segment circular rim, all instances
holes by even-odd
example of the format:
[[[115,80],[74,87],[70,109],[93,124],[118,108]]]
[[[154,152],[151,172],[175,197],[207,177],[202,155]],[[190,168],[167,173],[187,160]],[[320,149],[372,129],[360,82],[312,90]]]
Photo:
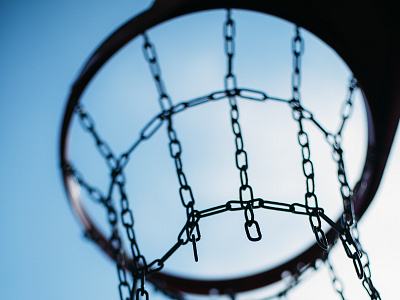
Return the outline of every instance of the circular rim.
[[[311,22],[307,28],[307,23],[300,17],[291,16],[290,9],[276,5],[274,7],[254,1],[237,1],[234,6],[231,1],[215,1],[211,0],[195,1],[180,0],[162,1],[158,0],[153,7],[132,19],[112,34],[97,50],[88,61],[72,88],[66,109],[62,126],[60,146],[60,153],[61,165],[65,166],[69,162],[68,143],[70,125],[74,110],[83,91],[100,68],[120,49],[130,41],[146,30],[167,20],[183,15],[209,9],[223,9],[227,7],[242,9],[247,9],[274,15],[297,23],[313,32]],[[281,280],[284,270],[299,275],[307,268],[314,265],[317,259],[323,259],[324,250],[315,244],[307,250],[280,266],[249,276],[226,280],[202,280],[179,277],[161,272],[155,273],[146,279],[163,289],[194,294],[209,294],[210,290],[216,290],[221,294],[234,293],[252,290],[266,286]],[[361,77],[360,83],[365,95],[367,112],[369,140],[366,160],[361,178],[355,189],[355,216],[359,220],[372,200],[381,179],[395,131],[386,132],[380,140],[377,134],[385,131],[382,115],[374,114],[370,107],[376,108],[376,101],[381,99],[375,99],[372,89],[367,89],[371,83]],[[91,219],[84,207],[80,197],[78,185],[68,172],[63,167],[63,174],[64,184],[72,207],[86,231],[107,254],[112,257],[111,250],[108,245],[108,241]],[[345,59],[346,51],[342,51],[343,56],[357,78],[361,67],[349,57]],[[326,235],[331,246],[337,239],[337,233],[331,229]],[[329,45],[339,53],[342,48],[340,42]],[[317,36],[325,41],[332,40],[328,33],[324,38]],[[384,146],[382,150],[378,151],[377,142]],[[300,270],[299,263],[304,266]]]

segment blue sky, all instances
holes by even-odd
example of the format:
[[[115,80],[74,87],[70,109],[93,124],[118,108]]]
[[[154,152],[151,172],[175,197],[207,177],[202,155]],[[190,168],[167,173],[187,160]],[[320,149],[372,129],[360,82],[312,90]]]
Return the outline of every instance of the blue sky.
[[[118,299],[117,276],[113,263],[94,245],[84,238],[82,230],[67,201],[59,169],[58,146],[63,112],[71,86],[88,57],[107,36],[123,23],[149,6],[151,0],[129,1],[0,1],[0,34],[2,41],[0,52],[0,137],[2,142],[0,160],[1,169],[0,176],[0,288],[3,299]],[[177,102],[192,99],[223,88],[225,65],[222,36],[223,12],[216,12],[161,26],[148,34],[157,47],[168,91]],[[145,122],[157,113],[157,104],[143,101],[157,96],[140,49],[141,41],[136,41],[121,52],[97,77],[85,96],[84,101],[103,134],[118,153],[130,145]],[[290,97],[290,72],[291,68],[290,41],[293,35],[293,25],[273,18],[262,23],[261,16],[233,12],[237,22],[237,35],[243,39],[237,46],[238,85],[265,90],[270,96]],[[373,280],[383,299],[396,299],[400,245],[396,237],[398,233],[399,188],[400,140],[397,136],[379,192],[359,225],[362,242],[370,257]],[[185,169],[195,173],[191,178],[200,200],[211,201],[208,195],[236,197],[237,187],[230,182],[238,179],[237,170],[221,165],[224,170],[232,170],[233,178],[210,168],[226,158],[222,141],[232,139],[231,133],[211,136],[217,127],[222,133],[224,128],[218,114],[225,109],[222,101],[199,106],[177,116],[177,126],[184,145]],[[332,52],[305,31],[306,49],[303,61],[304,75],[302,83],[304,104],[330,127],[338,123],[330,118],[337,106],[330,106],[330,99],[345,98],[349,72]],[[270,142],[264,149],[278,147],[278,161],[286,163],[272,167],[271,197],[290,197],[297,188],[296,182],[279,174],[292,174],[288,166],[301,162],[287,153],[297,144],[280,144],[294,127],[289,117],[287,129],[278,123],[292,114],[279,103],[271,103],[271,111],[264,112],[259,104],[246,101],[241,117],[244,133],[255,129],[268,130],[257,123],[267,115],[278,133],[265,136]],[[175,192],[170,185],[177,184],[164,179],[171,162],[162,149],[167,141],[160,131],[154,140],[138,150],[135,166],[147,170],[136,175],[131,168],[131,181],[141,188],[136,197],[158,197],[160,188],[166,194]],[[266,250],[262,244],[249,255],[256,258],[245,263],[255,269],[262,258],[267,260],[261,264],[271,265],[308,245],[312,233],[308,226],[298,236],[290,217],[284,216],[282,226],[274,219],[262,229],[266,245],[273,244],[278,249]],[[215,276],[223,268],[229,274],[249,271],[241,265],[230,266],[231,258],[217,258],[218,251],[229,251],[236,236],[205,222],[204,227],[204,250],[198,254],[205,265],[200,264],[198,276]],[[137,222],[144,225],[142,246],[150,252],[168,247],[169,240],[160,238],[176,235],[173,224],[182,224],[170,219],[170,226],[148,225],[149,214],[154,220],[161,220],[167,209],[181,209],[164,203],[143,201],[137,204]],[[359,94],[357,108],[344,143],[348,150],[351,182],[356,180],[364,156],[365,132],[359,129],[366,125]],[[103,178],[94,176],[106,169],[97,166],[94,149],[79,126],[74,126],[71,153],[75,162],[89,178],[102,182]],[[288,299],[318,299],[322,292],[325,299],[339,299],[332,289],[325,268],[317,272],[310,272],[304,282],[289,294]],[[341,247],[334,247],[332,260],[343,283],[348,299],[369,299],[353,271],[352,262],[344,256]],[[257,174],[272,165],[251,164],[261,154],[254,150],[249,171],[255,187],[263,192],[263,184],[257,180]],[[184,249],[178,253],[184,259],[168,266],[170,271],[187,272],[187,260],[193,253]],[[211,141],[216,143],[213,149],[221,155],[200,165],[190,163],[205,157]],[[210,173],[225,180],[214,188]],[[260,24],[270,24],[273,28],[252,32]],[[262,76],[252,71],[259,66],[268,72]],[[246,140],[250,148],[259,138],[255,136]],[[164,299],[150,288],[151,299]],[[321,200],[325,195],[328,184],[321,184]],[[195,42],[182,43],[183,37],[194,37]],[[228,243],[218,244],[221,233]],[[260,39],[261,34],[270,36],[273,41]],[[310,132],[310,138],[318,139],[318,133]],[[247,247],[239,249],[239,253],[247,253]],[[240,77],[240,73],[250,73],[249,77]],[[214,263],[221,263],[220,267],[213,270]],[[328,210],[336,213],[337,205]],[[160,184],[158,189],[152,189],[155,183]],[[243,53],[250,53],[245,61]],[[162,213],[153,208],[153,202]],[[88,204],[95,211],[99,209]]]

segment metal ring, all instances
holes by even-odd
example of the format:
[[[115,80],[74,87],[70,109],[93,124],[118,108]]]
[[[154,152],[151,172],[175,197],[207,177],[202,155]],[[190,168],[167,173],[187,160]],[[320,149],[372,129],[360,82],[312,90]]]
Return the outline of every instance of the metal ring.
[[[400,106],[395,104],[398,99],[399,91],[395,86],[400,86],[397,74],[381,61],[391,62],[393,70],[398,70],[400,63],[394,52],[383,45],[372,55],[363,47],[363,41],[369,41],[378,35],[381,41],[391,39],[384,33],[392,30],[382,30],[378,32],[362,32],[363,28],[372,28],[364,25],[362,20],[370,21],[369,15],[375,15],[376,11],[369,11],[362,0],[358,0],[358,13],[365,17],[355,19],[353,10],[340,8],[344,17],[338,22],[336,17],[326,18],[322,27],[320,19],[330,13],[335,16],[334,2],[331,10],[315,7],[311,10],[305,2],[301,7],[296,0],[272,3],[268,1],[244,0],[234,2],[233,8],[246,9],[275,15],[300,25],[315,34],[333,48],[344,60],[353,72],[366,97],[366,103],[369,133],[368,153],[363,172],[355,193],[355,218],[360,219],[372,200],[379,185],[398,123],[400,112]],[[97,72],[117,51],[134,38],[146,30],[167,20],[186,14],[212,9],[222,9],[233,6],[230,0],[195,0],[191,1],[179,0],[157,0],[151,8],[126,23],[110,36],[97,50],[89,60],[77,79],[71,91],[65,113],[61,131],[60,150],[60,162],[62,166],[69,161],[68,138],[71,125],[71,120],[82,93]],[[281,274],[288,270],[295,274],[299,274],[297,267],[298,261],[310,266],[323,255],[323,250],[315,243],[307,250],[281,265],[250,276],[226,280],[201,280],[184,278],[163,273],[154,273],[149,280],[162,283],[167,290],[199,294],[208,294],[211,289],[216,289],[220,293],[234,293],[251,290],[268,285],[281,280]],[[69,172],[63,172],[63,178],[67,193],[73,208],[89,236],[96,236],[96,241],[111,258],[112,252],[109,242],[93,222],[83,205],[77,191],[79,187]],[[334,241],[338,235],[331,229],[326,235],[328,241]],[[349,28],[358,28],[357,40],[351,37],[353,33]],[[384,28],[385,24],[375,24],[378,30]]]

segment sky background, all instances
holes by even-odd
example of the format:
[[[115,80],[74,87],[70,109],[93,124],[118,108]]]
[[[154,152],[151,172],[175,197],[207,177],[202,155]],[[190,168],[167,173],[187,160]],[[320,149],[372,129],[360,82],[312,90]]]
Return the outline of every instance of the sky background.
[[[0,130],[1,147],[0,164],[0,283],[1,299],[118,299],[117,276],[114,265],[98,248],[83,237],[82,229],[67,201],[59,167],[58,146],[63,113],[71,86],[89,56],[107,36],[122,24],[148,7],[152,1],[2,1],[0,5]],[[168,89],[174,99],[187,100],[223,89],[222,80],[225,70],[222,34],[224,12],[216,12],[160,27],[149,33],[159,54]],[[155,90],[142,55],[139,41],[129,46],[101,73],[85,95],[85,104],[109,143],[118,154],[135,140],[136,133],[158,110],[156,102],[142,106],[132,105],[130,99],[156,98]],[[400,191],[400,139],[397,134],[380,188],[374,200],[359,224],[362,244],[369,254],[373,281],[383,299],[395,299],[397,295],[400,243],[397,238]],[[270,95],[290,98],[290,74],[291,70],[290,41],[293,35],[293,25],[271,18],[262,23],[259,15],[248,15],[236,12],[238,33],[242,40],[237,46],[237,74],[250,73],[248,78],[237,76],[241,86],[259,88],[263,81]],[[233,174],[235,179],[211,172],[219,178],[225,178],[223,191],[214,186],[209,166],[225,160],[225,148],[220,146],[226,137],[231,143],[232,133],[224,134],[224,125],[218,125],[220,112],[227,108],[219,103],[201,105],[198,115],[191,111],[178,116],[176,121],[180,136],[184,142],[185,170],[200,170],[191,179],[201,200],[209,194],[234,198],[238,186],[227,183],[238,179],[237,170],[223,168]],[[302,95],[306,104],[329,127],[338,122],[329,120],[334,108],[330,106],[330,97],[344,99],[349,73],[332,51],[324,49],[322,44],[305,32],[306,46]],[[307,220],[305,230],[289,216],[282,216],[283,225],[277,225],[277,218],[262,227],[264,239],[251,254],[247,266],[256,270],[260,260],[265,258],[265,267],[292,255],[313,241]],[[170,181],[161,179],[171,173],[158,172],[159,163],[167,171],[170,161],[160,149],[167,139],[157,132],[154,143],[140,149],[134,166],[148,169],[148,173],[132,174],[131,181],[142,188],[137,197],[157,197],[159,190],[145,185],[156,180],[164,194],[172,193]],[[195,274],[212,277],[222,270],[230,274],[249,271],[230,265],[232,258],[212,260],[221,252],[237,247],[237,236],[231,236],[224,230],[204,222],[204,248],[199,253],[201,261],[206,261]],[[355,182],[361,167],[366,133],[360,129],[365,125],[359,93],[356,100],[358,107],[344,145],[348,151],[350,182]],[[324,299],[339,299],[332,289],[326,269],[322,267],[319,271],[305,274],[307,278],[288,295],[288,299]],[[71,153],[77,166],[82,166],[85,176],[101,183],[105,178],[96,175],[107,170],[97,167],[94,148],[79,126],[75,126]],[[339,245],[332,250],[332,261],[344,286],[346,299],[369,299],[355,275],[354,268]],[[182,220],[174,215],[164,235],[157,227],[147,226],[139,235],[153,238],[144,241],[144,249],[151,250],[166,247]],[[278,165],[271,179],[274,192],[271,196],[274,200],[283,194],[289,198],[298,185],[294,179],[283,177],[291,185],[278,185],[282,178],[278,171],[296,175],[284,165]],[[167,210],[176,207],[155,202],[158,210],[153,209],[153,203],[145,202],[134,208],[146,212],[134,216],[139,224],[147,221],[150,213],[152,220],[161,220]],[[247,132],[256,128],[264,132],[269,128],[258,125],[264,111],[252,102],[244,105],[243,123],[250,123]],[[250,149],[270,149],[296,128],[293,122],[268,138],[268,146],[257,148],[258,136],[245,140]],[[222,133],[212,137],[219,155],[199,166],[189,164],[205,155],[209,147],[210,137],[217,125]],[[192,258],[190,246],[178,254],[184,259],[168,266],[170,271],[187,272],[187,258]],[[299,162],[299,157],[292,158],[286,151],[298,145],[284,143],[276,160],[290,166]],[[254,178],[266,166],[251,163],[249,177]],[[290,117],[290,112],[280,104],[270,104],[277,111]],[[277,126],[281,118],[275,110],[268,118]],[[272,28],[261,31],[250,31],[261,24],[271,24]],[[165,299],[149,287],[150,299]],[[265,75],[252,74],[254,68],[259,67],[267,71]],[[221,239],[212,240],[213,232],[218,238],[222,233],[226,243],[219,244]],[[262,183],[254,179],[254,188],[263,191]],[[189,121],[200,122],[205,133],[196,124],[187,128]],[[244,64],[239,53],[251,53]],[[321,200],[329,190],[326,184],[321,190]],[[261,34],[269,35],[274,42],[260,38]],[[327,209],[335,216],[337,205]],[[220,222],[235,222],[233,216]],[[267,65],[258,57],[270,58]],[[194,36],[196,41],[191,44],[186,39]],[[194,75],[186,74],[186,69],[195,70]],[[239,248],[239,253],[247,253],[247,248]],[[276,250],[265,250],[272,243]],[[311,131],[310,139],[319,134]],[[260,54],[254,45],[266,52]],[[216,58],[209,53],[221,53]],[[215,105],[211,113],[207,106]],[[304,184],[300,171],[300,184]]]

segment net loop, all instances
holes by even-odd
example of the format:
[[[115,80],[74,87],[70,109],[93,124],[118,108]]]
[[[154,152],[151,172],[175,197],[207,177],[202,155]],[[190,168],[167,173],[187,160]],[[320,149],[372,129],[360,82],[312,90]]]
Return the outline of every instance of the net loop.
[[[146,267],[148,268],[146,274],[149,275],[150,275],[157,272],[161,271],[164,266],[164,263],[162,259],[157,259],[155,260]]]
[[[324,232],[321,228],[320,226],[313,226],[313,230],[316,240],[318,244],[322,249],[327,250],[329,246],[326,236]],[[319,218],[318,220],[320,220]]]
[[[260,227],[257,221],[253,220],[249,220],[245,222],[245,230],[247,237],[249,240],[254,242],[259,241],[261,240],[262,236]],[[253,226],[254,224],[255,232],[252,234],[250,231]]]
[[[360,257],[358,253],[353,253],[352,257],[353,261],[353,264],[355,268],[357,275],[359,279],[363,279],[364,273],[362,263]]]
[[[147,291],[141,288],[139,288],[138,290],[137,288],[136,295],[136,300],[141,300],[141,299],[145,300],[149,300],[149,295]]]
[[[191,187],[186,184],[184,185],[182,185],[179,189],[179,193],[182,204],[185,208],[192,207],[193,207],[194,203],[194,198]]]
[[[124,281],[122,282],[120,282],[119,287],[120,299],[123,300],[131,299],[130,294],[131,296],[131,290],[129,285],[128,282]]]

